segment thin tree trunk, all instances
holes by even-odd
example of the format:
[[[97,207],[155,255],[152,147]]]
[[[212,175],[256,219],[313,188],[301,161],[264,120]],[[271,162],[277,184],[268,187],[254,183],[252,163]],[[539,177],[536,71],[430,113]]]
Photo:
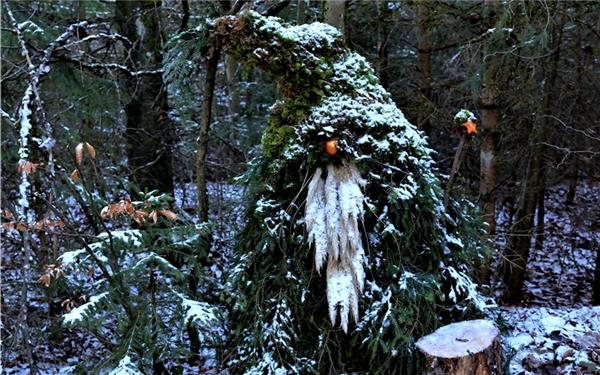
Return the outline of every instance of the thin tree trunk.
[[[198,209],[199,217],[201,222],[208,222],[209,215],[208,206],[206,159],[208,151],[208,146],[209,132],[212,115],[212,105],[214,93],[215,81],[216,73],[220,56],[221,49],[220,45],[215,45],[209,54],[206,65],[206,76],[204,86],[204,95],[202,109],[202,116],[196,162],[196,171],[197,175],[196,179],[198,199]]]
[[[517,303],[521,300],[522,287],[524,282],[531,241],[535,229],[533,225],[535,211],[543,184],[544,174],[544,163],[543,156],[545,148],[543,144],[548,123],[548,119],[545,115],[549,113],[556,79],[560,45],[562,39],[563,17],[554,29],[552,37],[552,51],[550,63],[546,71],[546,75],[541,113],[543,114],[535,124],[530,136],[530,143],[531,153],[529,157],[525,179],[518,209],[516,222],[510,231],[503,264],[503,277],[506,287],[504,299],[508,303]]]
[[[389,87],[389,75],[388,71],[389,61],[388,35],[387,24],[387,16],[389,13],[386,0],[377,0],[376,4],[378,16],[377,25],[377,40],[378,58],[377,69],[380,80],[380,84],[387,90]]]
[[[596,252],[596,259],[595,264],[594,279],[592,287],[592,304],[596,306],[600,305],[600,248],[598,248]]]
[[[418,46],[418,55],[420,80],[419,82],[420,106],[418,116],[418,127],[428,134],[431,134],[430,110],[431,94],[431,55],[429,39],[429,27],[430,7],[432,4],[425,1],[421,1],[417,5]]]
[[[236,58],[232,55],[227,54],[225,60],[226,70],[226,74],[229,97],[229,115],[234,119],[238,118],[240,111],[240,92],[238,78],[237,73],[238,67],[238,63]]]
[[[537,212],[536,225],[536,237],[535,246],[537,250],[542,250],[545,239],[545,179],[543,175],[538,196]]]
[[[576,34],[576,40],[574,48],[576,64],[576,79],[577,85],[575,103],[571,117],[572,121],[576,123],[582,121],[581,114],[585,112],[583,101],[583,70],[582,43],[582,27],[578,24]],[[578,157],[576,154],[571,156],[571,160],[569,166],[569,189],[566,198],[565,204],[569,206],[573,204],[575,200],[578,181]],[[583,6],[580,5],[577,12],[577,17],[581,19]]]

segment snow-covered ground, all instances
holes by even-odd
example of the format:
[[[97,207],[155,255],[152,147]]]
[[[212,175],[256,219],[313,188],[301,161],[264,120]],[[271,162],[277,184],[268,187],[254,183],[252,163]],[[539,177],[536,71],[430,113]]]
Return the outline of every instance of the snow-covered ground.
[[[510,360],[510,374],[572,374],[597,373],[600,369],[600,306],[575,308],[517,307],[506,308],[502,309],[502,315],[510,332],[505,336],[505,357]]]
[[[528,265],[524,299],[519,307],[502,307],[502,317],[506,323],[505,344],[505,357],[510,360],[509,374],[589,374],[600,373],[600,306],[591,307],[591,286],[596,255],[600,244],[600,186],[584,182],[578,186],[575,202],[570,206],[565,204],[568,187],[564,185],[555,186],[546,193],[545,240],[541,250],[532,246]],[[498,215],[499,233],[497,247],[502,249],[506,240],[504,235],[509,221],[507,207],[503,206]]]
[[[520,306],[502,308],[504,354],[507,361],[507,372],[512,374],[593,374],[600,367],[600,307],[591,307],[591,286],[596,251],[600,245],[600,206],[600,186],[582,182],[578,188],[576,202],[570,207],[565,206],[566,186],[559,185],[548,190],[546,197],[546,239],[542,251],[532,247],[525,286],[525,297]],[[50,328],[46,319],[48,306],[42,290],[36,284],[31,291],[30,321],[36,358],[42,374],[51,374],[83,358],[103,356],[101,346],[82,331],[75,329],[67,331],[53,339],[48,339]],[[214,224],[214,264],[210,269],[218,279],[231,252],[234,236],[243,224],[243,188],[225,183],[208,185],[212,220]],[[6,333],[16,318],[18,309],[19,264],[14,261],[11,240],[6,236],[3,241],[2,288],[2,308]],[[3,374],[26,374],[23,357],[16,353],[9,353],[16,343],[13,336],[3,336]],[[193,183],[176,187],[175,206],[191,213],[196,209],[196,191]],[[502,249],[506,240],[504,236],[509,221],[507,205],[501,205],[498,215],[498,229],[497,248]],[[213,364],[205,364],[204,369],[213,368]],[[211,355],[207,353],[205,357],[210,361]]]

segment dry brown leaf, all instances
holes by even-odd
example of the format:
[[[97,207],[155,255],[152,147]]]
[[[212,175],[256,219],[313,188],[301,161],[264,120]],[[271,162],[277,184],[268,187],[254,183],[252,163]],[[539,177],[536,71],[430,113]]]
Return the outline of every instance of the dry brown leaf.
[[[100,214],[102,219],[107,219],[109,215],[109,210],[110,210],[109,206],[105,206],[101,211]]]
[[[22,232],[26,231],[27,227],[23,222],[18,222],[16,225],[16,229],[20,232]]]
[[[45,224],[45,221],[46,220],[42,219],[38,221],[34,224],[34,229],[38,230],[42,230],[44,228]]]
[[[127,199],[122,200],[122,205],[125,213],[130,214],[132,214],[134,210],[133,206],[130,199],[129,198],[125,198]]]
[[[177,215],[173,212],[169,210],[164,209],[159,211],[161,215],[171,221],[176,221],[177,219]]]
[[[75,160],[77,164],[77,165],[81,165],[81,164],[83,160],[83,143],[80,143],[76,146],[75,151]]]
[[[74,182],[76,182],[78,181],[80,177],[79,173],[80,172],[76,169],[72,171],[70,175],[70,179]]]
[[[66,300],[62,301],[61,306],[62,307],[69,313],[74,306],[74,302],[69,299],[64,299]]]
[[[49,287],[51,280],[51,275],[48,273],[46,273],[40,277],[37,281],[37,283],[43,284],[45,287]]]
[[[149,215],[148,212],[147,212],[143,210],[135,210],[131,215],[134,221],[140,225],[144,223],[145,223],[146,219]]]
[[[17,171],[20,173],[25,172],[26,175],[28,175],[32,173],[32,172],[36,172],[38,168],[43,164],[41,163],[33,163],[29,161],[25,160],[23,160],[18,163],[17,167]]]
[[[9,222],[7,222],[2,224],[2,228],[8,231],[11,231],[15,229],[15,222],[13,221]]]
[[[153,210],[149,215],[149,217],[153,220],[154,224],[156,224],[158,219],[158,214],[156,210]]]
[[[4,217],[5,218],[9,220],[13,219],[13,217],[14,217],[12,212],[7,209],[4,209],[3,213]]]
[[[96,151],[94,147],[90,144],[86,142],[85,144],[87,149],[88,153],[92,159],[95,159],[96,155]]]

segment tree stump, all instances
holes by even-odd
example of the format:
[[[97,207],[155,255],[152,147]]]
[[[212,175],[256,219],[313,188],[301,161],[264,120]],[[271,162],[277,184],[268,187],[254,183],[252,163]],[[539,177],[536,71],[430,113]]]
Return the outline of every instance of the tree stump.
[[[465,321],[444,326],[432,333],[419,339],[416,345],[419,350],[424,354],[426,362],[424,373],[434,375],[448,374],[457,375],[490,375],[502,373],[501,360],[501,348],[499,331],[490,320],[477,320]]]

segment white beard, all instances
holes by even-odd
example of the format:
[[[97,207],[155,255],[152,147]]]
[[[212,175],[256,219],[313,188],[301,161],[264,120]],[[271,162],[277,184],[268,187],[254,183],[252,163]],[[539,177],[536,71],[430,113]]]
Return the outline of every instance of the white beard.
[[[354,319],[358,322],[358,299],[363,290],[365,274],[363,267],[364,250],[359,225],[364,215],[364,198],[361,188],[365,183],[354,163],[344,162],[339,167],[329,163],[327,169],[327,177],[323,180],[321,168],[317,168],[309,184],[305,214],[305,219],[309,242],[315,246],[315,265],[319,273],[327,257],[327,297],[331,322],[335,325],[339,306],[342,329],[347,332],[350,311]]]

